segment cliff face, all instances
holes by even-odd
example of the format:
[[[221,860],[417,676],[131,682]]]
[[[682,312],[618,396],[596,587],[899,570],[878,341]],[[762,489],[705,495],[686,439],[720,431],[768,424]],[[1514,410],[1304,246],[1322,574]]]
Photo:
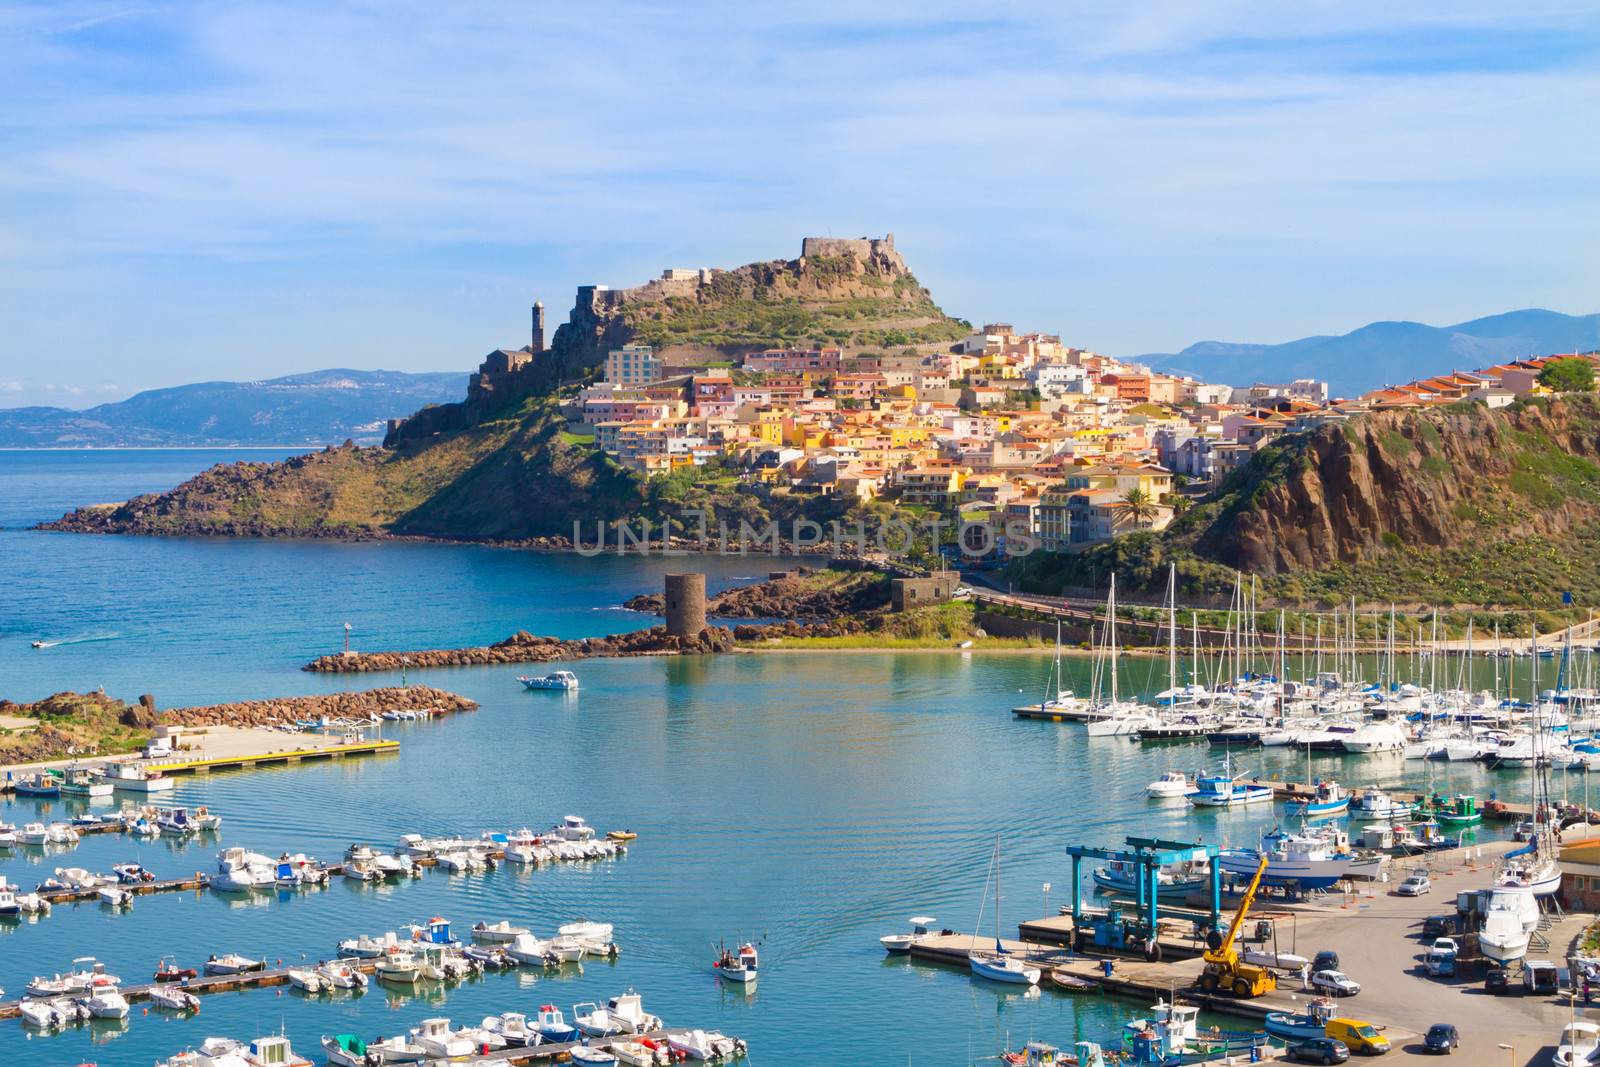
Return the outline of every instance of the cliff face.
[[[1583,396],[1491,412],[1476,404],[1439,410],[1377,413],[1343,426],[1327,426],[1263,458],[1244,473],[1231,502],[1198,534],[1196,552],[1244,571],[1264,574],[1313,570],[1339,563],[1363,563],[1399,549],[1448,549],[1493,540],[1558,536],[1600,515],[1600,422],[1593,399]]]

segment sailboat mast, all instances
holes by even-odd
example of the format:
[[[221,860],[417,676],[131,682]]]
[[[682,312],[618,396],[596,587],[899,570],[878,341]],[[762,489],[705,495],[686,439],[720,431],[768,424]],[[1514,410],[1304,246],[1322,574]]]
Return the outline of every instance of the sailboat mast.
[[[1169,682],[1169,706],[1175,706],[1177,699],[1177,622],[1175,592],[1175,564],[1169,564],[1169,586],[1168,590],[1169,608],[1169,648],[1168,652]]]

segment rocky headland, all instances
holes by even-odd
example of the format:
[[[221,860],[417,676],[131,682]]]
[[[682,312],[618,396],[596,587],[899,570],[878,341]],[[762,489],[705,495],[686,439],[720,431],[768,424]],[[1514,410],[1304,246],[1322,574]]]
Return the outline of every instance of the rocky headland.
[[[890,578],[881,572],[820,570],[808,567],[800,567],[761,582],[725,590],[710,599],[707,607],[710,615],[722,618],[789,620],[830,620],[842,616],[885,610],[890,604]],[[658,592],[629,598],[624,604],[627,609],[658,615],[664,613],[664,596]]]
[[[670,636],[663,626],[619,635],[571,640],[535,635],[522,631],[492,645],[463,648],[338,654],[323,656],[305,665],[303,670],[322,673],[361,673],[416,668],[550,662],[560,660],[644,656],[709,654],[731,650],[735,644],[732,632],[723,627],[708,627],[695,637]]]

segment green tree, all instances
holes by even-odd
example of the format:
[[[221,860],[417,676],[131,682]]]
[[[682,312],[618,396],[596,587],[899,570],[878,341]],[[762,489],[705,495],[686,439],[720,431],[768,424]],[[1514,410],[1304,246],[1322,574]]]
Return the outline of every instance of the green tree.
[[[1545,365],[1538,376],[1538,383],[1555,392],[1592,392],[1595,387],[1594,367],[1589,359],[1578,357],[1553,360]]]
[[[1125,512],[1135,524],[1141,524],[1153,520],[1158,513],[1158,507],[1145,489],[1134,487],[1125,492],[1121,499]]]

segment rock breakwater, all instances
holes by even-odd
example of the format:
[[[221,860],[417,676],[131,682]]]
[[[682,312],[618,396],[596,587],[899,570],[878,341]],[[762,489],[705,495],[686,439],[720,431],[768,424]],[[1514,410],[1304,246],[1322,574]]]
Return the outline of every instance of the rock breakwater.
[[[446,649],[339,654],[323,656],[305,665],[304,670],[322,673],[357,673],[446,666],[469,666],[654,655],[684,655],[726,652],[734,649],[734,633],[722,627],[708,627],[695,637],[670,636],[662,626],[618,635],[571,640],[532,635],[523,630],[493,645]]]
[[[464,696],[430,686],[412,685],[401,687],[385,687],[356,692],[262,699],[203,706],[176,708],[160,713],[160,723],[193,726],[226,725],[244,727],[267,727],[326,717],[333,719],[362,719],[390,710],[427,708],[445,712],[469,711],[479,707],[476,702]]]

